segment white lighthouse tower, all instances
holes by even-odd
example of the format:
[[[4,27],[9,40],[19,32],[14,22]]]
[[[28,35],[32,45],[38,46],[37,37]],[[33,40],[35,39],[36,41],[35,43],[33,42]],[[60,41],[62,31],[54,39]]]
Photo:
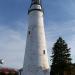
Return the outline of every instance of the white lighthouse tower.
[[[29,23],[28,26],[27,38],[26,42],[26,46],[24,59],[23,70],[23,75],[49,75],[49,66],[47,53],[46,42],[45,38],[44,23],[43,14],[43,10],[41,6],[41,0],[32,0],[31,3],[31,5],[28,11],[29,20],[28,23]]]

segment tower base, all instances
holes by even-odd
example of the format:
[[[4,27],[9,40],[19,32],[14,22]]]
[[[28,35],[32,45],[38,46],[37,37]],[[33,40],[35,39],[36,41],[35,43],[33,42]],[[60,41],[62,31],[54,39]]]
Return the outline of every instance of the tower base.
[[[26,67],[22,73],[22,75],[50,75],[50,73],[49,69],[44,70],[43,71],[41,67],[36,68],[38,67],[36,67],[31,69],[29,68],[30,69],[27,68]]]

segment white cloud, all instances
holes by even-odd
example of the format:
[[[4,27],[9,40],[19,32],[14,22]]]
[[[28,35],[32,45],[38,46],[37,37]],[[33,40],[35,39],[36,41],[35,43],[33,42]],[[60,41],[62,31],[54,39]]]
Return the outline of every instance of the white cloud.
[[[73,60],[72,61],[74,64],[75,62],[75,35],[72,35],[70,40],[69,41],[69,45],[71,48],[71,53],[72,55],[71,56]]]
[[[23,63],[24,54],[25,50],[25,41],[26,39],[24,35],[27,35],[22,33],[21,35],[21,31],[19,31],[13,30],[7,27],[0,26],[0,58],[2,58],[6,61],[5,62],[4,66],[15,67],[15,68],[19,67],[18,68],[22,67]],[[54,23],[48,23],[50,24],[46,26],[46,37],[47,41],[48,51],[49,56],[51,56],[51,50],[53,46],[53,45],[56,41],[59,36],[62,36],[63,38],[67,43],[67,45],[68,43],[70,48],[71,46],[71,52],[73,60],[74,63],[75,61],[75,54],[74,56],[75,50],[74,52],[75,46],[74,47],[75,43],[75,38],[74,40],[75,36],[75,20],[61,24],[60,22],[60,24]],[[24,29],[24,25],[25,24],[19,23],[17,21],[16,25],[17,23],[19,27],[23,26]],[[25,30],[25,34],[27,31],[28,30]],[[25,29],[27,29],[27,25],[26,27]]]
[[[73,21],[66,22],[61,24],[60,22],[60,24],[54,23],[49,23],[49,26],[48,24],[46,28],[46,32],[47,44],[48,48],[49,52],[48,50],[49,55],[51,55],[51,51],[54,43],[55,43],[59,36],[63,37],[64,41],[65,40],[69,47],[71,47],[71,55],[74,63],[75,61],[75,54],[74,56],[75,52],[75,49],[74,51],[75,47],[74,44],[75,46],[75,20],[71,20]]]
[[[25,35],[24,37],[20,35],[22,34],[18,32],[8,28],[1,26],[0,27],[0,58],[3,58],[5,61],[4,66],[14,67],[17,68],[18,66],[18,68],[22,66],[23,62],[23,60],[25,49],[25,37],[24,39]],[[23,38],[22,39],[22,37],[23,37]]]

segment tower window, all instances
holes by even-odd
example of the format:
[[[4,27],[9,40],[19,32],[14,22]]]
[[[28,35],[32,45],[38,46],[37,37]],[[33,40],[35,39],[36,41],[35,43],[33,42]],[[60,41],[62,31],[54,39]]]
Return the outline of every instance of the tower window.
[[[43,54],[45,54],[45,50],[43,50]]]
[[[30,31],[28,33],[30,36]]]

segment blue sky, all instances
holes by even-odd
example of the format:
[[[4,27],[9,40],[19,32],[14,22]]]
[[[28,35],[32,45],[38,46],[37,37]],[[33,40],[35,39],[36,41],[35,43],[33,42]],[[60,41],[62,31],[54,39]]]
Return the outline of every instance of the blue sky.
[[[0,66],[3,66],[15,68],[21,68],[23,64],[24,54],[25,50],[26,36],[27,28],[28,16],[27,12],[30,5],[30,1],[32,0],[0,0],[0,58],[4,59],[5,61],[3,65]],[[59,36],[62,36],[63,38],[71,49],[71,55],[73,64],[75,61],[75,49],[74,51],[75,47],[75,0],[42,0],[42,4],[44,9],[44,13],[45,27],[47,43],[47,47],[49,55],[50,57],[51,53],[51,49],[53,45],[56,41]]]

